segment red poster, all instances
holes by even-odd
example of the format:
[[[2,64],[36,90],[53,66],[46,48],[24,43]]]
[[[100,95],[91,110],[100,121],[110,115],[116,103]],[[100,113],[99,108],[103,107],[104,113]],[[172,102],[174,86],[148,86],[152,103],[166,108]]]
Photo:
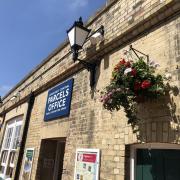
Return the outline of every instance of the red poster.
[[[83,154],[83,161],[86,162],[90,162],[95,163],[96,161],[96,154]]]

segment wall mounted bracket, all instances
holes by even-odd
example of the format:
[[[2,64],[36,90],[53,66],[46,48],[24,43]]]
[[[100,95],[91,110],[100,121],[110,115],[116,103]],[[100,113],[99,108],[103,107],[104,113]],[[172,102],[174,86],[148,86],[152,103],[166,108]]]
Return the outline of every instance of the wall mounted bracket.
[[[132,50],[137,57],[139,59],[140,59],[140,55],[139,57],[138,53],[141,54],[147,58],[147,64],[149,64],[149,55],[146,54],[132,47],[134,46],[130,45],[130,50]]]
[[[88,70],[89,72],[90,70],[90,87],[93,88],[95,84],[96,72],[96,68],[97,64],[95,63],[91,63],[78,59],[76,59],[80,62],[79,63],[83,64],[84,68]]]

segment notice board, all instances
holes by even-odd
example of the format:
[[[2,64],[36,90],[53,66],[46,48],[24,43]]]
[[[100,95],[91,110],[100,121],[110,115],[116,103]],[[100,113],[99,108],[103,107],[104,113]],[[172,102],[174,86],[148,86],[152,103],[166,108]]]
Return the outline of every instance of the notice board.
[[[24,161],[23,170],[21,179],[24,180],[30,180],[31,178],[30,179],[31,175],[32,167],[34,156],[34,148],[27,148],[25,152],[25,156]]]
[[[77,149],[76,151],[75,168],[74,180],[98,180],[99,178],[99,164],[100,150],[98,149]]]

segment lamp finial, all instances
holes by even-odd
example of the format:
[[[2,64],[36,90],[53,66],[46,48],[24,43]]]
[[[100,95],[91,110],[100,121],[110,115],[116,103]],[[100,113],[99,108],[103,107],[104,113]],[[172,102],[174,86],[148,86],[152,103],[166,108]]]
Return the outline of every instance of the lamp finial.
[[[83,24],[82,17],[79,17],[79,19],[78,23],[83,26]]]

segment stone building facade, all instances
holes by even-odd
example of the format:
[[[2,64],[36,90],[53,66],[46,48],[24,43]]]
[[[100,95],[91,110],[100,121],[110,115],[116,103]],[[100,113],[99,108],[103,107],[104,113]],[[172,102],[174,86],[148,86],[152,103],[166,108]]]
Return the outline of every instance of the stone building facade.
[[[179,93],[180,85],[180,0],[114,0],[108,2],[104,8],[97,12],[95,16],[91,17],[87,23],[87,27],[94,30],[98,29],[103,24],[105,29],[104,40],[100,43],[96,45],[91,45],[90,40],[86,42],[84,50],[80,55],[80,59],[87,61],[95,60],[99,64],[97,68],[95,88],[91,89],[89,85],[89,78],[90,72],[83,68],[82,64],[73,62],[68,42],[65,42],[61,45],[19,83],[4,97],[2,105],[0,109],[1,120],[1,164],[0,173],[11,179],[23,179],[25,153],[27,148],[34,148],[31,175],[28,179],[37,180],[55,179],[70,180],[74,179],[75,161],[76,150],[79,148],[94,149],[100,149],[99,179],[104,180],[144,180],[153,179],[147,174],[151,171],[142,163],[146,170],[144,175],[142,170],[141,177],[137,176],[138,172],[137,168],[139,164],[138,154],[141,153],[146,157],[147,150],[150,155],[151,151],[156,150],[155,155],[158,154],[168,153],[169,160],[163,164],[165,168],[172,170],[167,174],[162,170],[162,174],[172,180],[172,173],[176,174],[173,180],[180,179],[180,176],[177,161],[180,156],[179,149],[180,151],[180,130],[179,126],[180,116],[180,97]],[[127,119],[123,109],[117,112],[110,112],[104,109],[99,99],[100,95],[99,93],[110,81],[112,70],[122,56],[124,56],[123,51],[129,48],[129,44],[146,54],[160,64],[158,71],[162,74],[167,72],[173,75],[170,84],[176,87],[176,91],[172,93],[165,98],[155,101],[147,102],[138,107],[139,116],[144,120],[139,125],[139,131],[134,134],[131,125],[127,123]],[[44,116],[49,88],[50,89],[72,77],[74,80],[70,113],[67,117],[56,118],[51,121],[44,121]],[[17,147],[11,150],[4,148],[7,131],[7,127],[14,123],[18,124],[11,127],[18,127],[20,122],[21,127],[17,136]],[[162,177],[155,170],[153,176]],[[6,162],[2,162],[11,157],[12,163]],[[3,152],[7,151],[7,157],[3,157]],[[174,171],[167,165],[172,164]],[[9,140],[11,137],[11,131],[9,131]],[[60,164],[55,161],[57,157]],[[13,158],[12,152],[16,152]],[[159,159],[158,163],[162,163]]]

